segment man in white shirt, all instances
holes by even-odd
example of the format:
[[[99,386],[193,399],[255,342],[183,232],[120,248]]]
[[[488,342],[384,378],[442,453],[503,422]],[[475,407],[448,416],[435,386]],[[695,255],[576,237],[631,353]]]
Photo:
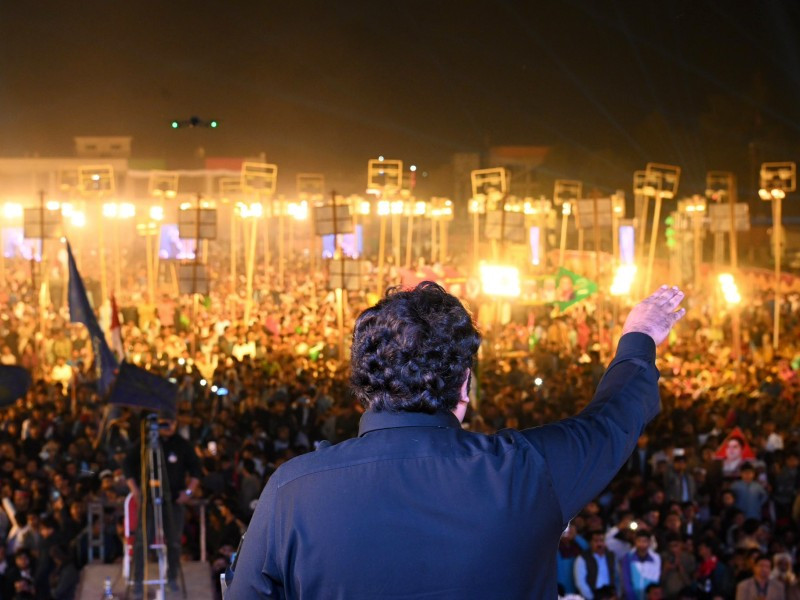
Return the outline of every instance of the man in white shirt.
[[[642,530],[637,530],[634,549],[627,553],[620,563],[620,569],[622,588],[622,599],[627,600],[645,600],[647,587],[651,584],[659,582],[661,574],[661,557],[651,549],[651,540],[649,532]]]

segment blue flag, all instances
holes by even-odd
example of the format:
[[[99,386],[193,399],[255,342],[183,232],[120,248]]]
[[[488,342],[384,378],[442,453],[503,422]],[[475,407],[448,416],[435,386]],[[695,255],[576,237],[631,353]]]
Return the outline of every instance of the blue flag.
[[[127,362],[123,361],[119,369],[119,373],[110,396],[110,403],[116,405],[123,405],[137,407],[162,413],[173,417],[176,413],[177,385],[155,374]]]
[[[31,385],[31,376],[28,370],[19,366],[14,366],[0,365],[0,407],[4,407],[13,404],[19,399],[25,397]]]
[[[115,371],[119,366],[118,362],[108,345],[104,334],[89,303],[84,284],[78,271],[70,245],[67,242],[69,275],[68,300],[70,316],[70,321],[84,324],[88,329],[92,343],[97,371],[98,391],[102,394],[106,394],[114,381]]]

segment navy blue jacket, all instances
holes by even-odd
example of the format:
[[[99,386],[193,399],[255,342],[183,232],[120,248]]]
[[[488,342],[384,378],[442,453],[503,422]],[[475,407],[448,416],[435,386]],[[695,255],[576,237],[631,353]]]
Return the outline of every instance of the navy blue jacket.
[[[659,400],[654,341],[647,335],[632,332],[620,340],[617,354],[603,378],[590,405],[576,417],[524,431],[504,430],[490,436],[464,431],[452,413],[427,414],[417,413],[366,412],[361,419],[359,437],[295,458],[278,469],[265,487],[245,538],[227,600],[264,598],[321,599],[388,599],[557,598],[556,553],[560,535],[569,520],[607,485],[630,455],[645,424],[659,412]]]

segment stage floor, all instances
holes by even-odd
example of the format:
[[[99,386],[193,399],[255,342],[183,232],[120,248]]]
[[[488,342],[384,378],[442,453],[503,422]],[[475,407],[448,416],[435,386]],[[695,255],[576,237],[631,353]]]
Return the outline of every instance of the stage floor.
[[[110,577],[112,582],[115,597],[121,600],[125,597],[125,583],[121,575],[121,565],[90,564],[82,570],[76,600],[99,600],[102,596],[106,577]],[[186,587],[186,600],[213,600],[211,573],[208,563],[196,562],[183,562],[182,566]],[[167,591],[166,600],[181,600],[185,596],[180,592],[171,592]],[[148,588],[147,598],[151,600],[156,598],[156,588]],[[152,563],[150,568],[155,572],[156,564]],[[128,596],[129,600],[132,598],[132,589]]]

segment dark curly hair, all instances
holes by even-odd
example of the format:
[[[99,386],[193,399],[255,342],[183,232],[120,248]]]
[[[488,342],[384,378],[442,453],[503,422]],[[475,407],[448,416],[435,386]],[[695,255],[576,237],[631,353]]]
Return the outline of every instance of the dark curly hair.
[[[460,398],[460,387],[482,340],[470,314],[459,301],[435,283],[425,280],[414,289],[404,291],[392,287],[377,304],[361,313],[355,324],[351,357],[351,384],[355,395],[364,407],[376,411],[402,411],[431,413],[454,410]]]

